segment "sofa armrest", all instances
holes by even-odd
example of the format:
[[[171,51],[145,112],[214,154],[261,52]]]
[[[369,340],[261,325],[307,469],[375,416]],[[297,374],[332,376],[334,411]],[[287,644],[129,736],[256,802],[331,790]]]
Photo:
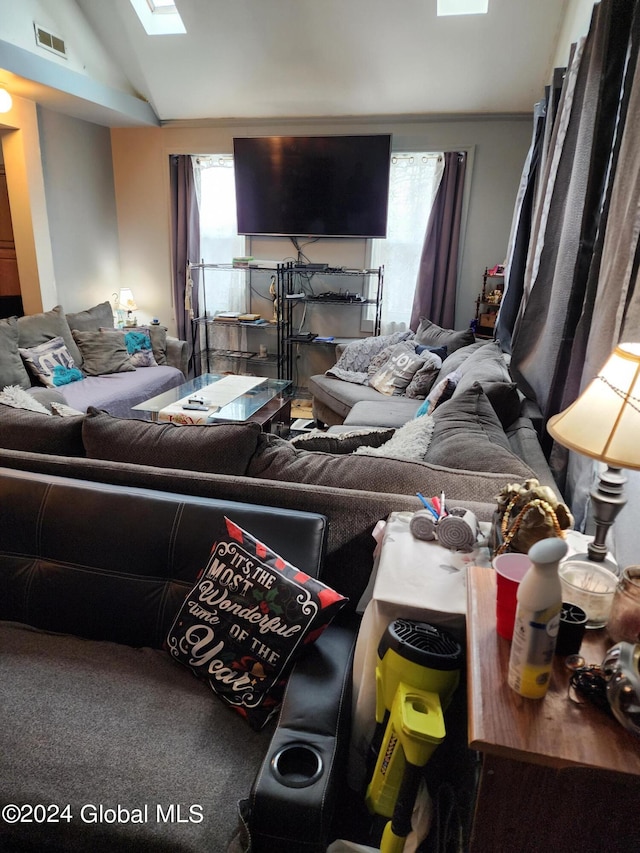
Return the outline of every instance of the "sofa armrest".
[[[173,337],[167,336],[166,349],[167,364],[181,370],[186,379],[188,373],[188,366],[191,353],[191,347],[190,343]]]
[[[339,624],[333,623],[305,653],[290,676],[277,727],[264,762],[254,784],[249,803],[248,821],[252,853],[324,853],[328,845],[337,791],[346,774],[351,711],[352,660],[359,621],[353,616]]]

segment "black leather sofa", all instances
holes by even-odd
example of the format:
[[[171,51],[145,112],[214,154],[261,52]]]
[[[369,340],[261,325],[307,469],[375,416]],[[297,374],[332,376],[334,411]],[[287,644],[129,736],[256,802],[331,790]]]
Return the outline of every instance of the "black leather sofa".
[[[321,575],[327,530],[326,519],[321,515],[129,487],[88,482],[0,468],[0,809],[0,849],[7,852],[50,851],[197,853],[247,849],[250,834],[252,851],[324,851],[329,840],[338,783],[344,778],[350,714],[351,659],[357,624],[353,615],[340,614],[313,645],[306,648],[289,679],[279,719],[256,732],[162,648],[167,630],[223,528],[225,514],[307,574]]]

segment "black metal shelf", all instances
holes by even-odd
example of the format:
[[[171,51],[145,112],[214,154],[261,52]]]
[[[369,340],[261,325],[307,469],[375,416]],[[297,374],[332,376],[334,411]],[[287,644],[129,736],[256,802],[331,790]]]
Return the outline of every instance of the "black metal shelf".
[[[187,265],[187,278],[191,277],[191,270],[202,270],[201,286],[204,297],[204,313],[192,320],[192,342],[195,353],[198,339],[204,337],[203,353],[210,373],[210,359],[225,358],[243,362],[251,361],[251,366],[261,364],[277,366],[278,379],[292,379],[293,345],[299,343],[334,346],[349,339],[330,341],[302,340],[292,334],[293,330],[292,314],[296,303],[303,303],[305,307],[332,305],[367,307],[374,306],[373,334],[378,335],[380,331],[384,267],[374,268],[310,267],[291,262],[266,267],[229,264],[202,263]],[[260,322],[235,319],[224,319],[208,316],[206,308],[206,291],[204,277],[207,270],[244,273],[259,272],[268,273],[275,278],[274,320]],[[209,330],[215,327],[243,328],[264,331],[277,330],[276,351],[265,357],[249,351],[228,349],[210,346]],[[359,290],[355,287],[353,298],[335,297],[318,297],[307,294],[295,297],[295,288],[302,281],[308,285],[311,276],[328,277],[360,278]],[[375,299],[356,297],[365,293],[366,279],[377,278]],[[342,292],[336,288],[336,294]]]
[[[293,374],[293,349],[296,344],[334,345],[341,341],[333,342],[301,339],[293,334],[293,312],[296,304],[301,303],[306,307],[313,306],[339,305],[351,307],[356,306],[363,308],[367,306],[375,306],[375,317],[373,323],[373,335],[379,335],[380,331],[384,273],[384,267],[363,269],[355,269],[338,267],[310,268],[291,261],[278,267],[278,299],[280,307],[279,337],[280,341],[279,351],[283,353],[283,365],[285,372],[285,378],[291,379]],[[300,281],[308,281],[310,276],[331,278],[340,277],[360,278],[360,296],[364,293],[366,279],[377,278],[376,299],[356,298],[356,293],[352,299],[311,296],[307,294],[299,295]]]

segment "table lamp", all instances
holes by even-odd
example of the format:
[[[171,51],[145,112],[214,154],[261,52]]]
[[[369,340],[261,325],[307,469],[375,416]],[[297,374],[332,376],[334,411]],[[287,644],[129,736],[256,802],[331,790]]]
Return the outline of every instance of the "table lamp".
[[[621,343],[615,349],[597,376],[568,408],[548,420],[547,430],[560,445],[607,464],[607,468],[601,475],[597,486],[591,493],[594,520],[596,528],[594,539],[588,546],[588,556],[593,561],[604,562],[607,554],[606,535],[626,501],[623,488],[626,479],[621,472],[621,468],[640,469],[640,343]]]
[[[119,298],[120,309],[127,312],[127,316],[124,324],[128,327],[137,325],[137,319],[132,312],[138,309],[132,290],[128,288],[121,288]]]

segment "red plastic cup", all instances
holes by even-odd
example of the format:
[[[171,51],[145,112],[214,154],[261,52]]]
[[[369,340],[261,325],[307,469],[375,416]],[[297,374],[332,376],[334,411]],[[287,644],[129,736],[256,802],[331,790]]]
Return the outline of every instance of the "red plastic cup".
[[[520,582],[531,565],[531,561],[526,554],[514,553],[507,553],[496,556],[491,563],[496,571],[496,623],[497,633],[502,637],[510,641],[513,635],[517,605],[517,591]]]

